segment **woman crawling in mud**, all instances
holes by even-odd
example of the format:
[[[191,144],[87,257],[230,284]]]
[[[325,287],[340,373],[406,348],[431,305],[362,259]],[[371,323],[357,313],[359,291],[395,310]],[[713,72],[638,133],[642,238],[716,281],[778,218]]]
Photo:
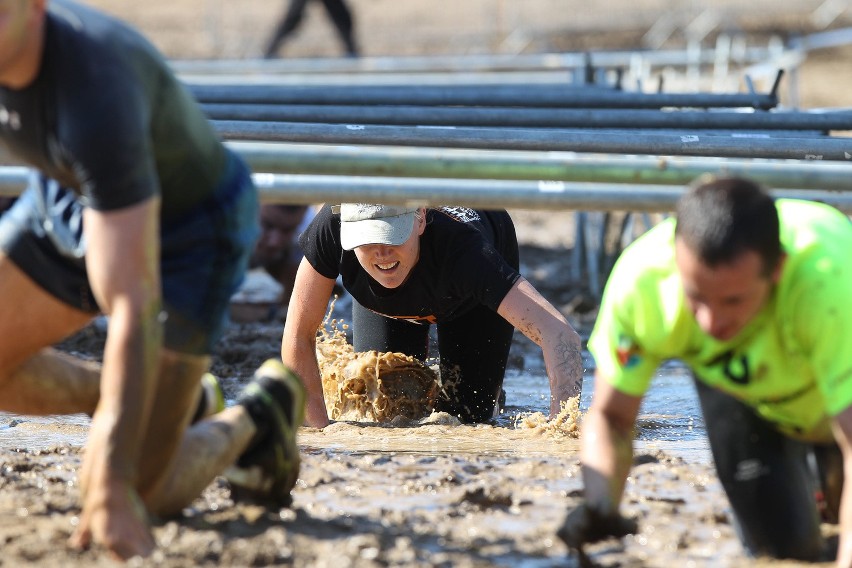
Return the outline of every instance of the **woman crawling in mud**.
[[[583,373],[580,338],[561,313],[519,274],[518,246],[513,223],[506,211],[481,211],[462,207],[420,208],[348,203],[333,207],[325,205],[299,239],[305,256],[298,269],[282,340],[282,360],[302,377],[308,391],[306,425],[322,428],[329,423],[316,351],[316,338],[338,275],[353,299],[353,342],[355,351],[398,352],[424,361],[428,354],[430,324],[436,324],[441,384],[435,410],[456,416],[463,422],[485,422],[499,410],[503,379],[515,327],[542,348],[550,389],[550,415],[557,415],[561,403],[579,395]]]

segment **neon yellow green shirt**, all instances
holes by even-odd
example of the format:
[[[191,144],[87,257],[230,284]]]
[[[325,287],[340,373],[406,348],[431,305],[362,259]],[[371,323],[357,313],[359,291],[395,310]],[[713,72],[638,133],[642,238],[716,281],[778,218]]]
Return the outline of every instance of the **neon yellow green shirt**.
[[[701,331],[685,301],[674,259],[674,218],[664,221],[631,244],[620,257],[608,280],[589,346],[597,365],[598,375],[623,393],[640,397],[645,393],[658,366],[667,359],[679,359],[689,366],[700,381],[724,391],[752,406],[758,414],[792,436],[818,440],[830,438],[829,419],[852,405],[852,222],[836,209],[818,203],[784,199],[776,201],[781,227],[781,241],[787,255],[780,280],[763,310],[735,337],[722,343]]]

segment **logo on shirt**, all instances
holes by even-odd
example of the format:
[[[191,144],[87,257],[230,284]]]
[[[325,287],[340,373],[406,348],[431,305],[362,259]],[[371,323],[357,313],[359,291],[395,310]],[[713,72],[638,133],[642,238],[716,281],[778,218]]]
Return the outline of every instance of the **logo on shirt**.
[[[628,337],[624,336],[620,336],[616,350],[616,356],[621,366],[625,368],[629,368],[637,365],[640,361],[640,348]]]
[[[10,128],[15,131],[20,130],[21,126],[20,114],[16,111],[10,111],[4,106],[0,104],[0,124],[4,127]]]
[[[466,223],[480,220],[481,219],[477,212],[470,208],[458,206],[447,206],[445,207],[441,207],[440,210],[455,220],[461,222]]]
[[[747,385],[751,380],[751,376],[748,358],[744,355],[737,357],[732,349],[709,361],[708,366],[721,365],[724,376],[733,383],[741,385]]]

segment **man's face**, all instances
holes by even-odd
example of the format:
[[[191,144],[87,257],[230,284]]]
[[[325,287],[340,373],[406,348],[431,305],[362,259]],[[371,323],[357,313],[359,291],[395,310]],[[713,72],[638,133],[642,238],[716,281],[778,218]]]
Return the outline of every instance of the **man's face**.
[[[354,249],[355,255],[361,265],[373,279],[385,288],[392,289],[399,287],[405,282],[419,259],[420,245],[420,237],[425,229],[425,221],[422,212],[416,219],[410,236],[403,244],[395,246],[376,244],[360,246]]]
[[[274,205],[264,205],[261,209],[260,218],[261,234],[256,244],[253,256],[253,265],[272,267],[289,262],[295,245],[296,232],[306,213],[306,207],[290,207],[284,208]]]
[[[0,84],[4,84],[11,79],[10,75],[17,72],[28,49],[37,49],[32,36],[38,12],[35,8],[39,5],[33,0],[0,0]]]
[[[686,300],[700,328],[709,335],[720,341],[732,339],[756,316],[767,301],[780,276],[781,264],[769,276],[765,275],[763,262],[758,253],[749,250],[742,253],[731,262],[711,268],[705,265],[680,239],[676,239],[676,264],[681,278]]]

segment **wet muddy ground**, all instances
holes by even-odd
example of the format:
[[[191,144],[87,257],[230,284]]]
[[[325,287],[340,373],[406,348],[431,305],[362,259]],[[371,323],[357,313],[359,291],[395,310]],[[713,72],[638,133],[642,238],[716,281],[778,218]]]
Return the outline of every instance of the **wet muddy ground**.
[[[217,479],[179,520],[156,520],[154,534],[160,547],[151,559],[130,564],[181,567],[193,565],[242,566],[289,565],[319,567],[323,566],[524,567],[579,566],[555,534],[568,508],[578,503],[582,490],[575,438],[563,429],[547,429],[539,416],[501,417],[495,425],[459,425],[444,415],[418,422],[397,422],[392,426],[339,421],[324,429],[302,428],[298,437],[304,458],[291,509],[269,509],[232,502],[225,480]],[[637,444],[635,466],[626,489],[624,511],[640,518],[640,534],[589,546],[590,559],[600,566],[752,566],[755,562],[744,558],[731,525],[726,502],[700,435],[676,442],[653,431],[665,417],[645,417],[642,441]],[[76,478],[87,421],[79,417],[49,423],[0,416],[0,538],[3,545],[0,566],[107,566],[114,563],[99,550],[75,552],[64,546],[79,513]],[[281,330],[280,322],[232,325],[213,364],[230,400],[262,360],[277,353]],[[558,303],[575,304],[578,297],[565,286],[564,272],[531,272],[530,279]],[[563,266],[568,257],[563,250],[524,246],[522,254],[525,264]],[[101,330],[93,326],[62,345],[72,352],[96,354],[103,339]],[[525,340],[516,340],[512,360],[535,361],[537,349]],[[571,316],[582,330],[588,314],[578,313]],[[772,566],[800,566],[794,563],[760,562]]]
[[[515,420],[502,420],[496,425],[462,426],[440,418],[427,423],[398,424],[393,427],[338,422],[322,430],[303,428],[298,436],[304,460],[291,509],[270,509],[233,503],[224,480],[218,479],[177,519],[155,521],[154,533],[159,546],[153,557],[130,565],[180,567],[197,566],[426,567],[522,567],[579,566],[554,534],[565,514],[581,497],[576,439],[558,429],[515,427]],[[754,561],[743,556],[731,525],[728,508],[700,435],[684,441],[655,440],[653,433],[642,437],[625,494],[625,511],[640,518],[640,534],[589,547],[590,559],[599,566],[804,566],[797,563]],[[114,563],[98,549],[76,553],[65,546],[79,515],[77,476],[87,421],[80,417],[43,422],[0,414],[0,566],[110,566]],[[146,3],[112,0],[98,3],[138,24],[171,56],[232,56],[256,51],[276,15],[258,19],[258,1],[234,4],[197,0]],[[584,332],[594,319],[593,303],[583,292],[583,283],[570,278],[571,213],[517,213],[525,275]],[[431,0],[354,1],[360,13],[366,53],[391,54],[397,41],[410,54],[414,45],[441,51],[455,45],[441,40],[435,30],[469,21],[469,39],[494,22],[460,17],[452,10],[436,10]],[[213,371],[222,378],[227,396],[231,399],[257,366],[279,351],[281,322],[232,325],[215,357]],[[819,53],[803,71],[802,97],[807,106],[852,106],[848,61],[852,56],[848,50]],[[103,340],[101,331],[91,327],[62,345],[66,349],[96,358]],[[519,336],[514,343],[511,362],[516,368],[540,369],[536,348]],[[318,47],[318,55],[330,55],[331,31],[308,20],[301,40]],[[429,15],[430,36],[415,44],[417,26],[407,25]],[[555,42],[551,28],[544,47],[576,48],[570,41]],[[543,12],[537,20],[547,22],[548,3],[534,2]],[[295,44],[292,53],[303,55],[312,48]],[[652,427],[659,419],[647,418],[639,423]],[[310,18],[324,19],[316,5]],[[236,5],[242,11],[236,15],[225,14]],[[831,542],[832,526],[824,529]]]

